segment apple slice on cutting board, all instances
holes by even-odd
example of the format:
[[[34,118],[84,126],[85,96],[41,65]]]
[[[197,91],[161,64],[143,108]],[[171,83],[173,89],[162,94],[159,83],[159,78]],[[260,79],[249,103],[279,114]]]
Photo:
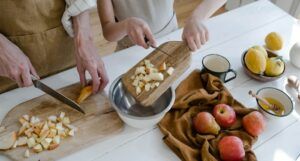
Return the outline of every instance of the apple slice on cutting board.
[[[180,41],[170,41],[161,45],[133,67],[122,76],[122,82],[125,88],[136,100],[136,101],[145,106],[150,106],[169,88],[176,79],[180,76],[189,68],[191,60],[191,53],[188,47],[184,42]],[[144,81],[137,82],[136,77],[140,77],[138,79]],[[156,71],[154,72],[151,75],[151,71]],[[149,76],[150,78],[146,78]]]
[[[0,150],[6,150],[12,148],[12,147],[14,144],[17,138],[17,136],[16,132],[12,132],[8,133],[3,132],[3,135],[1,132],[0,137]]]

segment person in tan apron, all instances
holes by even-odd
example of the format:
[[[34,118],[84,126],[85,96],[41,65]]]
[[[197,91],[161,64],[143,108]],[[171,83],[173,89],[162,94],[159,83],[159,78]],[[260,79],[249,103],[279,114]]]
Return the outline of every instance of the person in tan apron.
[[[117,51],[136,44],[145,48],[149,46],[145,40],[145,36],[151,45],[156,45],[155,39],[163,36],[177,29],[177,22],[173,7],[174,0],[98,0],[98,10],[104,36],[109,41],[118,41]],[[215,11],[225,4],[226,0],[202,0],[186,21],[182,35],[182,39],[186,41],[191,50],[194,51],[198,49],[207,42],[209,38],[208,31],[202,22],[210,17]]]
[[[45,77],[54,74],[72,67],[76,64],[80,77],[81,82],[85,85],[85,71],[89,72],[93,81],[93,91],[96,92],[103,89],[108,82],[103,63],[97,54],[96,49],[91,38],[89,23],[89,15],[87,11],[73,18],[73,24],[75,31],[74,39],[68,36],[61,23],[61,19],[66,7],[65,0],[43,0],[39,1],[29,0],[1,0],[0,5],[0,93],[15,88],[17,84],[21,87],[32,85],[31,75]]]

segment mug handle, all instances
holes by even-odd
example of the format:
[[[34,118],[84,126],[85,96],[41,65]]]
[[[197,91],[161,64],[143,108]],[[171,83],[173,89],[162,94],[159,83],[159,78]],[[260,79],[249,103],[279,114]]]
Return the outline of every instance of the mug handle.
[[[223,81],[226,83],[236,78],[237,76],[237,74],[235,70],[231,69],[230,68],[226,74],[227,76],[227,73],[231,72],[235,75],[234,76],[228,79],[224,78],[227,80]]]

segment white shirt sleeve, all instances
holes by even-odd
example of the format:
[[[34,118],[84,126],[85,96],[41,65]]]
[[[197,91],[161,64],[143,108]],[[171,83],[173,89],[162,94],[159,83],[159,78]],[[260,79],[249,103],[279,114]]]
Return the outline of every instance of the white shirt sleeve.
[[[96,7],[97,2],[95,1],[97,0],[65,0],[67,4],[66,7],[66,8],[61,20],[62,23],[64,28],[69,35],[69,36],[73,37],[74,35],[73,27],[72,22],[72,17],[75,16],[76,16],[85,11],[94,7]]]

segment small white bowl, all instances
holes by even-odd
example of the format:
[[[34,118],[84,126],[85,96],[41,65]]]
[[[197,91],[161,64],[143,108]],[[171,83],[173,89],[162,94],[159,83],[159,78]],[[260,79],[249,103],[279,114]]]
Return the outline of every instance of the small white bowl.
[[[148,107],[145,107],[136,102],[136,100],[125,90],[121,81],[121,76],[115,80],[110,87],[109,94],[109,98],[111,103],[113,107],[117,112],[120,118],[127,124],[133,127],[142,129],[146,128],[150,128],[156,125],[172,107],[174,103],[175,99],[175,91],[173,87],[171,87],[166,91],[154,102],[152,106]]]
[[[285,111],[283,115],[276,115],[268,111],[261,107],[261,106],[259,103],[258,99],[256,99],[259,109],[266,117],[271,119],[278,118],[282,118],[287,116],[290,115],[294,108],[294,104],[291,98],[286,93],[279,89],[271,87],[266,87],[257,91],[256,95],[257,95],[263,98],[267,97],[275,99],[279,101],[284,107]]]

